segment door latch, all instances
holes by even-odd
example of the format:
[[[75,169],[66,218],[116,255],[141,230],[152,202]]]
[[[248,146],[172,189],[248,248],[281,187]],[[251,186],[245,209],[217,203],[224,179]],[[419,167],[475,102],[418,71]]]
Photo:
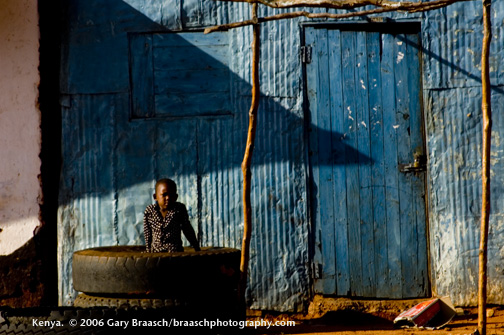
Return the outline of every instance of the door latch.
[[[399,168],[400,172],[405,173],[414,173],[425,172],[427,168],[427,160],[426,155],[418,153],[414,153],[414,159],[413,163],[407,164],[399,164]]]

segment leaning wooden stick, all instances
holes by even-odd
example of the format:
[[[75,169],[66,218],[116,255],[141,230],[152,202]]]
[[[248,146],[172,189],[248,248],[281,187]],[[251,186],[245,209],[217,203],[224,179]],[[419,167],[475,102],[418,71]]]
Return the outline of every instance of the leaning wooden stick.
[[[480,335],[486,335],[486,313],[487,291],[487,278],[488,238],[490,207],[490,160],[492,119],[491,108],[491,91],[489,73],[489,53],[491,37],[491,19],[490,15],[491,5],[491,0],[483,0],[483,23],[484,31],[481,62],[482,86],[483,141],[482,158],[482,204],[479,259],[479,273],[478,296],[478,330]]]
[[[243,184],[243,199],[244,221],[244,230],[242,244],[240,270],[241,274],[240,283],[240,298],[244,303],[247,284],[249,257],[250,244],[252,229],[252,220],[251,199],[250,195],[251,191],[251,164],[256,134],[257,114],[259,103],[260,94],[259,73],[260,37],[260,25],[256,23],[253,27],[252,56],[252,97],[251,106],[249,112],[249,122],[246,146],[244,157],[242,162]],[[257,18],[257,4],[254,4],[252,9],[254,18]]]

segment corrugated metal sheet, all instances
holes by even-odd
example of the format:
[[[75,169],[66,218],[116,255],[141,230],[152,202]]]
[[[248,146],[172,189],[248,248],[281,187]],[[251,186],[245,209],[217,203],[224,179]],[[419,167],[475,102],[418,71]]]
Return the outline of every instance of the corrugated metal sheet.
[[[478,274],[478,257],[481,202],[481,115],[480,110],[481,92],[480,88],[462,88],[449,90],[433,90],[427,92],[427,110],[432,111],[429,121],[429,128],[432,135],[428,143],[431,161],[430,224],[431,233],[432,277],[435,291],[441,295],[449,294],[459,305],[474,305],[476,301]],[[502,289],[503,277],[501,264],[503,259],[502,248],[502,199],[501,190],[504,185],[499,172],[502,168],[501,157],[502,152],[500,134],[503,128],[502,119],[498,106],[495,111],[492,152],[492,192],[489,255],[489,292],[488,299],[494,303],[503,303]],[[499,106],[502,102],[502,94],[493,92],[492,104]]]
[[[115,244],[117,240],[113,219],[115,215],[116,201],[114,197],[114,168],[113,159],[114,155],[111,144],[114,134],[114,119],[117,112],[115,95],[110,96],[105,102],[101,96],[83,95],[75,95],[71,97],[65,96],[62,100],[63,138],[64,142],[62,154],[64,159],[60,189],[59,225],[58,236],[59,291],[65,294],[59,298],[67,300],[73,299],[73,293],[68,289],[72,286],[71,275],[71,256],[74,251],[88,247]],[[89,113],[90,108],[98,113]]]
[[[71,285],[71,255],[74,250],[101,245],[143,243],[142,222],[144,209],[152,200],[154,181],[163,176],[172,177],[178,184],[181,201],[187,205],[192,223],[197,229],[203,245],[241,247],[242,232],[241,169],[250,102],[250,28],[230,32],[229,66],[233,72],[230,79],[233,109],[231,114],[208,117],[156,117],[155,113],[149,113],[151,119],[131,118],[129,88],[128,32],[138,33],[201,26],[249,17],[249,5],[235,5],[236,11],[228,9],[229,5],[206,1],[180,1],[182,17],[176,7],[161,3],[148,5],[141,1],[107,3],[107,12],[95,11],[98,2],[73,1],[70,6],[73,20],[69,22],[68,48],[64,56],[64,88],[68,102],[63,116],[65,132],[63,136],[64,156],[63,181],[61,188],[59,226],[60,284],[60,304],[70,304],[75,294]],[[253,161],[253,185],[254,227],[251,263],[249,298],[253,308],[295,310],[306,301],[309,295],[308,228],[307,222],[302,108],[300,96],[300,68],[286,56],[296,52],[299,41],[297,34],[292,31],[288,47],[280,43],[282,30],[270,39],[265,31],[263,47],[269,57],[263,58],[261,67],[275,75],[265,77],[264,95],[271,98],[262,100],[259,115],[258,140]],[[113,58],[103,58],[102,40],[114,44]],[[203,53],[200,49],[194,47],[193,53]],[[143,56],[135,50],[134,59]],[[154,36],[145,43],[156,43]],[[140,70],[135,76],[148,75]],[[276,73],[278,65],[285,69]],[[155,90],[162,92],[158,83]]]
[[[248,120],[247,114],[250,101],[250,26],[230,31],[230,62],[233,111],[231,115],[201,118],[130,120],[129,33],[156,32],[200,28],[210,25],[250,18],[249,4],[196,0],[159,1],[135,0],[88,1],[68,0],[68,26],[63,39],[62,70],[63,164],[59,214],[58,245],[61,304],[70,304],[75,294],[71,285],[71,255],[74,250],[100,245],[142,243],[142,217],[145,206],[151,202],[155,178],[168,175],[178,182],[182,202],[186,202],[193,225],[197,226],[203,245],[241,246],[242,223],[241,202],[241,164]],[[429,206],[431,281],[437,294],[449,294],[456,305],[475,305],[480,198],[480,168],[481,146],[479,60],[481,52],[481,3],[467,2],[424,14],[389,14],[388,17],[422,21],[424,106],[429,160]],[[255,220],[251,250],[251,268],[248,295],[253,308],[292,310],[309,301],[312,232],[308,218],[306,171],[302,78],[299,55],[301,19],[263,24],[262,29],[261,79],[263,99],[260,106],[257,144],[253,162],[253,202]],[[492,208],[489,257],[490,284],[489,303],[504,303],[502,199],[504,184],[500,134],[504,126],[499,111],[503,94],[502,86],[494,88],[494,140],[492,152]],[[504,4],[495,2],[494,7],[494,38],[492,48],[492,84],[503,85],[502,51]],[[260,15],[275,14],[281,11],[261,7]]]
[[[440,295],[449,295],[456,305],[477,305],[478,257],[481,202],[481,146],[482,136],[481,113],[481,83],[480,64],[482,35],[480,3],[472,3],[459,4],[426,15],[423,33],[424,47],[422,51],[424,62],[424,95],[427,130],[427,142],[429,157],[429,195],[431,270],[432,290]],[[502,228],[502,190],[504,186],[500,177],[502,152],[500,137],[503,127],[501,114],[502,86],[493,88],[492,100],[494,115],[492,155],[492,193],[489,256],[489,303],[504,303],[502,264],[504,254],[500,251],[503,244],[501,232]],[[502,51],[502,19],[504,12],[502,4],[496,3],[493,7],[494,37],[491,50],[491,76],[493,85],[502,85],[502,66],[498,60]]]

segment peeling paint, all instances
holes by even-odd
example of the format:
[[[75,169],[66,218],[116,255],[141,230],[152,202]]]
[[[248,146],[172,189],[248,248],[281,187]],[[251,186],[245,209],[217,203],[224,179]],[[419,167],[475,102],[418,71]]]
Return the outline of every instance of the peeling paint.
[[[399,64],[404,58],[404,53],[400,52],[398,54],[396,63]]]

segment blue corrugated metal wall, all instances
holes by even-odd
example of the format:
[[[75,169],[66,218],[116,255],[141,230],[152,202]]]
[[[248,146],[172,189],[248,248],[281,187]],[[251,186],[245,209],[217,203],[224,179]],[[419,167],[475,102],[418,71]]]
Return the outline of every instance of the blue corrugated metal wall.
[[[249,18],[249,5],[201,0],[152,1],[142,0],[72,0],[68,2],[67,23],[62,46],[61,97],[63,126],[63,165],[60,192],[58,240],[60,304],[70,304],[75,296],[71,281],[71,255],[74,250],[101,245],[143,243],[142,220],[144,207],[150,202],[154,179],[163,176],[173,177],[179,184],[180,200],[187,205],[193,226],[197,226],[203,245],[240,247],[242,230],[241,195],[241,163],[247,127],[250,98],[250,56],[251,28],[241,28],[228,32],[229,40],[231,100],[234,109],[231,114],[211,117],[162,118],[144,120],[131,118],[130,89],[129,33],[180,31]],[[481,132],[480,103],[481,4],[470,2],[423,14],[390,14],[392,18],[416,20],[422,23],[424,109],[427,132],[431,283],[435,292],[450,295],[457,305],[476,304],[477,253],[479,237]],[[308,217],[307,161],[305,157],[307,146],[304,135],[303,80],[299,55],[302,19],[265,23],[262,30],[261,81],[263,98],[260,106],[257,142],[254,156],[252,200],[255,220],[251,252],[249,299],[254,309],[294,310],[309,300],[311,290],[310,259],[311,223]],[[504,182],[500,176],[504,166],[500,135],[504,125],[499,113],[503,82],[502,45],[503,4],[496,2],[493,7],[494,35],[491,64],[495,118],[492,154],[492,208],[489,255],[490,263],[489,303],[504,303],[502,231],[504,227],[501,211]],[[260,16],[280,12],[269,8],[261,8]]]
[[[482,34],[481,19],[481,4],[468,2],[434,12],[426,18],[424,29],[424,108],[426,112],[428,157],[430,170],[429,176],[431,275],[434,292],[449,295],[456,304],[473,305],[477,304],[478,258],[481,200],[481,142],[482,136],[481,113],[481,82],[480,65]],[[502,61],[502,22],[504,11],[502,3],[496,2],[493,6],[493,38],[491,50],[491,65],[492,101],[494,116],[491,171],[492,175],[492,192],[489,255],[489,285],[488,298],[490,303],[504,304],[504,275],[502,271],[503,252],[502,198],[504,183],[500,176],[504,166],[501,161],[503,153],[500,138],[504,126],[502,116]]]
[[[161,52],[155,39],[163,40],[162,35],[138,34],[155,32],[166,33],[167,29],[179,31],[230,21],[227,17],[231,12],[234,20],[249,16],[249,5],[232,6],[208,1],[159,2],[155,4],[139,1],[70,1],[68,30],[63,48],[62,98],[64,163],[60,199],[59,224],[60,304],[70,304],[75,294],[71,285],[71,255],[74,250],[101,245],[143,244],[142,228],[143,210],[152,200],[154,180],[163,176],[173,177],[179,185],[180,200],[187,205],[190,217],[201,238],[202,245],[241,247],[242,227],[241,187],[242,175],[240,166],[243,156],[250,102],[250,29],[246,28],[226,33],[230,74],[229,82],[232,110],[219,115],[208,116],[192,115],[171,117],[164,111],[160,114],[161,95],[191,80],[180,81],[180,85],[164,88],[168,83],[159,80],[159,74],[169,68],[174,56],[166,56],[166,65],[161,69],[156,54]],[[262,69],[275,74],[263,77],[264,98],[261,102],[256,149],[253,161],[253,182],[252,197],[255,221],[251,251],[249,300],[254,308],[289,310],[299,309],[309,296],[308,227],[306,201],[302,107],[300,96],[299,67],[289,61],[290,50],[285,49],[280,37],[287,28],[278,30],[275,40],[264,33]],[[184,51],[203,63],[208,56],[202,49],[180,39],[184,50],[176,57],[185,62]],[[156,111],[146,119],[140,118],[136,106],[142,111],[151,105]],[[156,100],[151,104],[148,99],[154,94],[141,91],[153,82]],[[221,67],[222,59],[206,59],[213,69]],[[141,49],[142,43],[152,43],[153,52]],[[300,42],[294,28],[291,37],[295,44]],[[141,69],[150,66],[154,68],[153,76]],[[130,71],[135,79],[130,93]],[[130,106],[130,94],[134,95],[133,102]],[[200,113],[193,108],[187,112]],[[155,56],[142,58],[144,54]]]

